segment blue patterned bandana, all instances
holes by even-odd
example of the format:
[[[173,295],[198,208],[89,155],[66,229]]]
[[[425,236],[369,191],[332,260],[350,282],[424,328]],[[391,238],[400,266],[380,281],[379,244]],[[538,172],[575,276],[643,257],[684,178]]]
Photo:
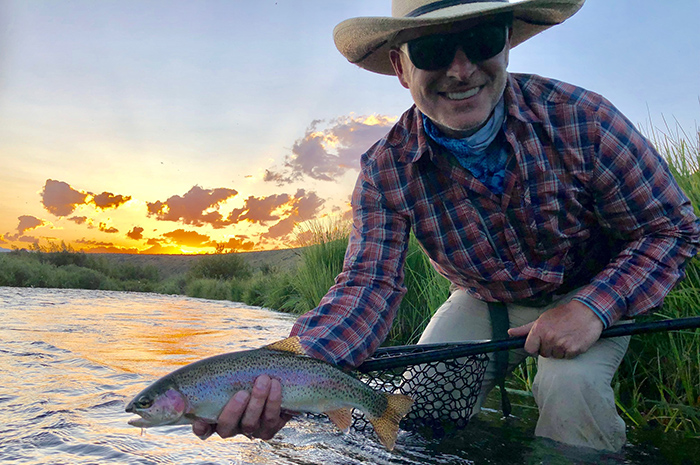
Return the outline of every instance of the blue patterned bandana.
[[[445,137],[429,118],[423,115],[423,121],[426,132],[430,138],[453,154],[459,163],[495,194],[502,194],[507,160],[507,155],[506,145],[502,138],[496,138],[501,133],[505,120],[505,104],[502,97],[485,126],[472,135],[461,139]]]

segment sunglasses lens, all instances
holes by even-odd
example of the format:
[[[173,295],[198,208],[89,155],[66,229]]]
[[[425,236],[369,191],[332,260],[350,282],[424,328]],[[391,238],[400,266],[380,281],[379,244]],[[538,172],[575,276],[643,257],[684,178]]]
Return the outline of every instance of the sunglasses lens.
[[[492,58],[501,52],[505,45],[507,32],[505,26],[495,25],[485,25],[471,31],[468,35],[463,38],[461,45],[467,56],[473,62],[480,62]]]
[[[436,70],[447,67],[453,60],[456,48],[456,45],[450,36],[442,35],[433,35],[416,39],[408,42],[408,50],[410,59],[417,68],[425,70]]]
[[[417,68],[430,71],[434,71],[448,67],[453,60],[458,46],[462,48],[471,62],[480,62],[493,57],[503,50],[506,40],[506,26],[497,24],[485,24],[474,28],[462,33],[446,35],[434,35],[422,37],[408,42],[408,50],[411,61]]]

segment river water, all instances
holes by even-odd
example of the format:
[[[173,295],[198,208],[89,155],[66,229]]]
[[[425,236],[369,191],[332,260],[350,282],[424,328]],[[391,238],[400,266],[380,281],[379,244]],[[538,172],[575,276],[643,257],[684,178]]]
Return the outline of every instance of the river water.
[[[354,432],[343,434],[324,418],[295,417],[273,440],[267,442],[243,438],[221,439],[215,436],[203,442],[192,434],[189,425],[149,429],[144,433],[126,423],[133,416],[124,412],[125,403],[150,382],[180,366],[214,354],[256,348],[287,336],[294,317],[237,303],[150,294],[100,291],[0,288],[0,463],[51,464],[324,464],[536,464],[601,463],[622,464],[697,463],[697,445],[686,441],[675,442],[671,436],[659,442],[674,450],[687,450],[672,457],[640,435],[618,455],[585,457],[583,451],[563,450],[532,438],[533,416],[524,414],[504,422],[494,410],[456,436],[444,441],[427,441],[419,436],[401,432],[394,452],[387,451],[368,436]]]

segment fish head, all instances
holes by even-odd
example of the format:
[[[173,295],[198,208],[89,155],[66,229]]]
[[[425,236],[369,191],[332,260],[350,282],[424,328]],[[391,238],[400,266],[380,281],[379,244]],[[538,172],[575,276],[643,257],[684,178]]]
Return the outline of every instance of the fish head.
[[[131,419],[128,423],[133,426],[144,428],[165,425],[178,424],[182,418],[187,409],[187,401],[184,395],[174,387],[168,387],[164,389],[149,388],[138,394],[126,407],[125,412],[134,413],[142,418]]]

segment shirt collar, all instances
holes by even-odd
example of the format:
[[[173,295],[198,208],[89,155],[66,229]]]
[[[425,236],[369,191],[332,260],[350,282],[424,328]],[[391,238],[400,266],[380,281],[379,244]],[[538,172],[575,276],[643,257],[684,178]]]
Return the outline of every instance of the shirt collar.
[[[511,116],[520,121],[526,123],[537,123],[541,122],[540,117],[535,114],[525,100],[522,90],[516,80],[511,73],[509,73],[504,95],[507,115]]]
[[[409,110],[405,112],[396,127],[398,131],[393,132],[388,142],[395,147],[399,149],[399,154],[398,161],[404,163],[415,163],[426,153],[432,159],[434,151],[429,142],[429,138],[425,130],[423,121],[422,114],[414,104]],[[406,147],[410,142],[412,137],[415,137],[416,146],[414,150],[407,150]]]
[[[425,153],[432,159],[436,152],[431,146],[429,137],[425,131],[422,114],[414,104],[402,117],[401,124],[403,130],[395,133],[391,144],[398,147],[408,141],[411,134],[416,136],[416,150],[401,150],[398,161],[405,163],[416,163]],[[519,84],[509,72],[504,94],[504,98],[506,109],[506,122],[509,116],[525,123],[538,123],[542,120],[531,110],[525,99]]]

